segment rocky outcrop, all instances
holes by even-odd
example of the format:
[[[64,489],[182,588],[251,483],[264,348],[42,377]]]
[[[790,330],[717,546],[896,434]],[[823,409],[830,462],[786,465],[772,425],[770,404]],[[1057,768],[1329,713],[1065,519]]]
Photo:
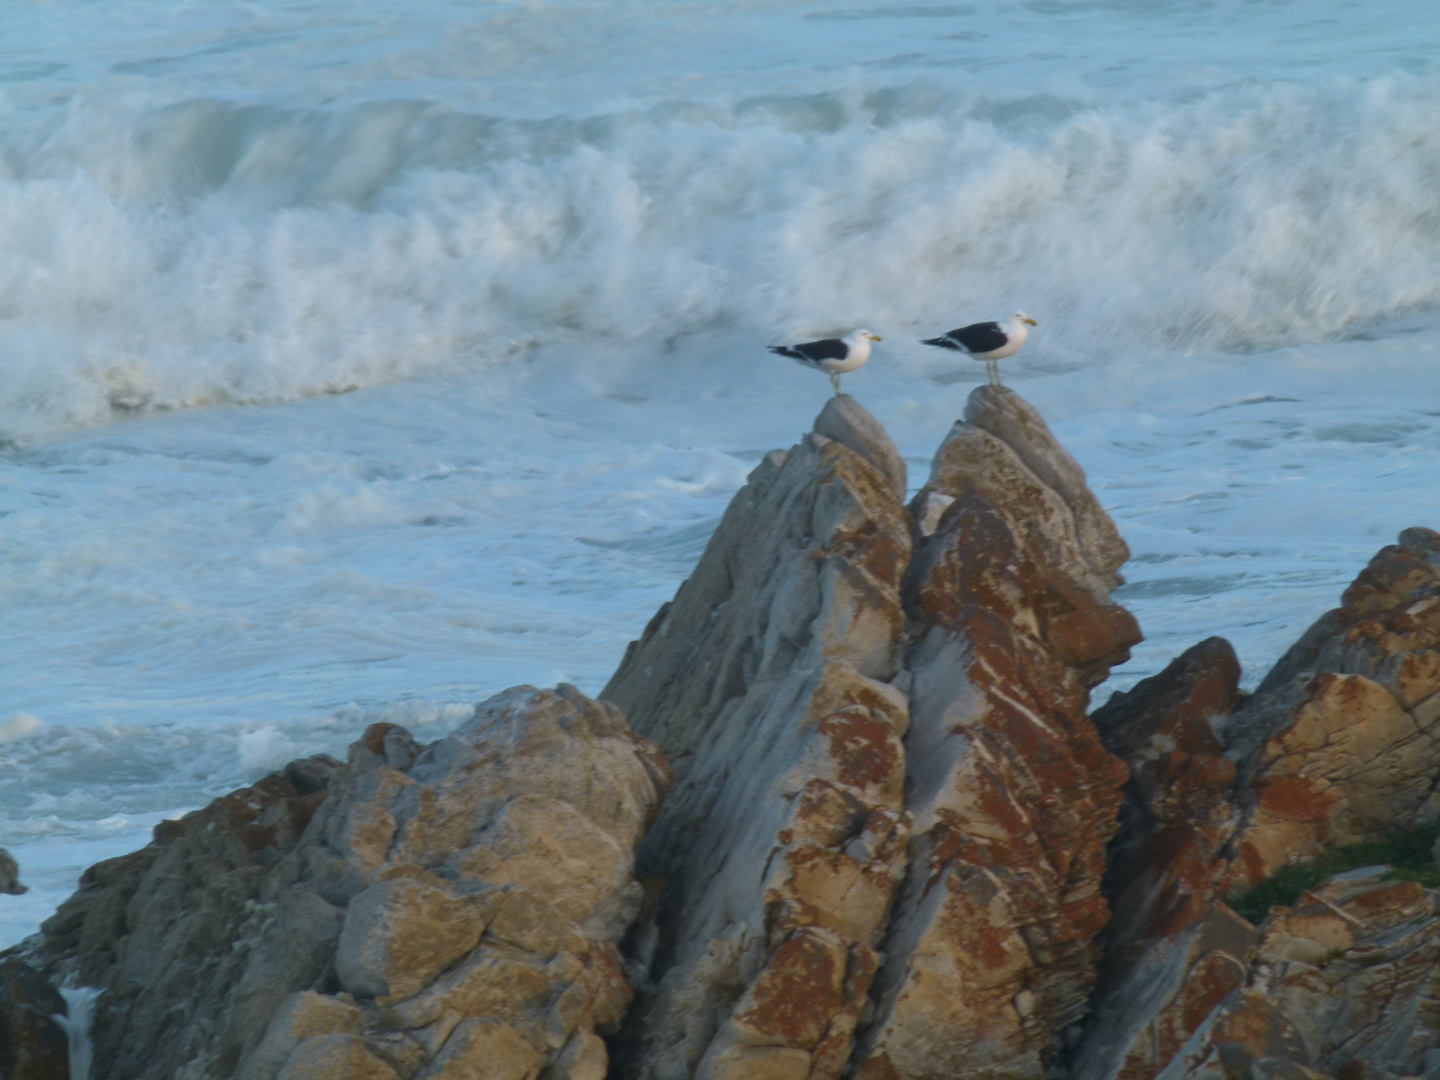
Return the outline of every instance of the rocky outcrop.
[[[978,389],[907,506],[905,462],[878,424],[849,397],[834,397],[798,446],[766,455],[732,503],[695,571],[630,648],[599,702],[569,687],[501,693],[451,736],[424,748],[399,727],[375,725],[341,761],[310,757],[158,830],[147,849],[96,866],[9,971],[0,1045],[60,1046],[40,978],[103,988],[94,1029],[96,1080],[461,1080],[1324,1080],[1440,1079],[1440,895],[1378,867],[1333,876],[1252,926],[1227,903],[1276,870],[1440,815],[1440,533],[1407,529],[1247,697],[1231,646],[1212,637],[1087,717],[1088,695],[1139,638],[1134,619],[1111,599],[1127,549],[1069,457],[1033,410],[1008,389]]]
[[[0,893],[15,895],[21,895],[29,890],[19,881],[19,868],[14,858],[4,849],[0,847]]]
[[[68,1037],[63,1023],[68,1012],[66,1002],[39,972],[14,955],[0,960],[0,1030],[0,1078],[7,1080],[69,1080]]]
[[[626,1076],[671,1080],[693,1077],[837,1078],[847,1069],[863,1077],[1043,1075],[1065,1028],[1082,1016],[1106,908],[1099,886],[1125,768],[1105,752],[1084,714],[1089,690],[1139,637],[1133,618],[1109,600],[1127,550],[1067,455],[1035,412],[1009,390],[977,390],[907,514],[903,463],[880,427],[848,397],[833,398],[801,445],[766,457],[734,500],[693,576],[651,622],[604,692],[675,762],[676,788],[641,851],[642,873],[666,879],[653,927],[631,949],[647,975],[626,1034]]]
[[[1413,825],[1430,801],[1429,814],[1440,812],[1432,795],[1440,765],[1440,534],[1416,527],[1402,533],[1398,544],[1384,548],[1346,591],[1340,607],[1324,615],[1282,659],[1231,720],[1229,754],[1239,765],[1244,823],[1235,841],[1232,891],[1258,883],[1291,860],[1317,855],[1331,846],[1382,838],[1388,829]]]
[[[911,553],[903,461],[879,425],[850,398],[834,397],[800,445],[767,455],[732,502],[692,577],[654,618],[604,691],[675,764],[675,786],[641,851],[641,873],[665,879],[655,919],[632,950],[646,975],[627,1036],[627,1075],[651,1078],[839,1077],[879,959],[876,949],[904,859],[910,821],[903,805],[908,699],[892,682],[900,667],[904,622],[898,586]]]
[[[1352,1079],[1440,1073],[1440,1027],[1434,987],[1440,943],[1434,895],[1380,867],[1335,876],[1253,928],[1224,902],[1281,870],[1347,844],[1384,841],[1393,831],[1440,819],[1440,729],[1440,534],[1412,528],[1376,556],[1332,610],[1309,629],[1248,698],[1236,698],[1234,656],[1219,638],[1203,643],[1094,714],[1107,746],[1131,764],[1124,827],[1112,850],[1108,882],[1116,916],[1106,936],[1107,964],[1082,1041],[1071,1059],[1070,1080],[1132,1080],[1337,1075]]]
[[[1378,867],[1337,875],[1301,897],[1295,908],[1274,909],[1263,925],[1247,980],[1201,1016],[1191,1035],[1162,1071],[1167,1080],[1270,1080],[1278,1076],[1379,1078],[1430,1075],[1440,1071],[1440,968],[1440,928],[1434,895],[1412,882],[1390,880],[1387,867]]]
[[[1237,823],[1230,796],[1236,766],[1223,756],[1222,728],[1237,702],[1240,667],[1230,644],[1214,637],[1190,649],[1159,674],[1112,698],[1092,715],[1106,747],[1130,766],[1119,832],[1110,847],[1105,887],[1113,915],[1104,935],[1105,955],[1088,1022],[1071,1059],[1071,1080],[1148,1080],[1178,1053],[1206,1015],[1245,981],[1257,936],[1253,927],[1218,900],[1227,865],[1221,854]]]
[[[951,1076],[1043,1077],[1068,1027],[1081,1019],[1095,970],[1095,938],[1108,917],[1101,889],[1105,844],[1115,830],[1125,767],[1106,752],[1085,713],[1089,691],[1140,637],[1133,617],[1108,599],[1128,550],[1084,483],[1084,475],[1031,408],[1008,389],[985,387],[972,394],[966,413],[937,452],[929,480],[912,502],[918,545],[904,585],[908,647],[904,669],[911,696],[906,806],[915,819],[907,877],[885,938],[885,961],[876,983],[875,1014],[857,1052],[857,1076],[868,1079]]]
[[[103,989],[94,1029],[95,1080],[252,1080],[342,1078],[536,1077],[599,1079],[607,1069],[602,1032],[617,1026],[631,997],[616,945],[639,910],[644,892],[633,876],[633,852],[668,782],[668,766],[652,744],[631,734],[618,710],[562,685],[556,692],[519,688],[490,699],[452,736],[422,748],[402,728],[376,724],[350,750],[348,763],[308,758],[158,830],[149,848],[87,870],[79,892],[46,923],[36,955],[52,975]]]

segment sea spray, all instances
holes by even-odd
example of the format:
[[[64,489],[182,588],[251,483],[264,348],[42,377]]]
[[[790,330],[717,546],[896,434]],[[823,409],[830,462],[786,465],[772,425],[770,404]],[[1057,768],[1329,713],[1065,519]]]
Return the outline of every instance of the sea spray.
[[[675,342],[722,327],[758,339],[862,322],[924,333],[955,319],[954,297],[978,315],[1023,305],[1044,315],[1051,363],[1086,363],[1163,351],[1260,349],[1321,339],[1440,300],[1440,81],[1399,78],[1225,88],[1189,101],[1055,109],[1050,98],[1016,99],[1003,111],[990,96],[901,87],[720,104],[686,114],[663,105],[581,121],[504,121],[427,102],[392,108],[383,124],[370,103],[303,112],[210,102],[170,106],[78,103],[39,148],[10,147],[15,173],[0,195],[0,438],[25,442],[136,411],[271,402],[383,384],[430,371],[506,365],[544,345],[599,342],[644,363]],[[70,150],[63,179],[46,155],[106,124],[135,137]]]

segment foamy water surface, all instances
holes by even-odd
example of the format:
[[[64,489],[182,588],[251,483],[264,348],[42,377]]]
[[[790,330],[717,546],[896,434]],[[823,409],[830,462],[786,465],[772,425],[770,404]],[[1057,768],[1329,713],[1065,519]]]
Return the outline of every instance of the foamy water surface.
[[[473,702],[509,685],[569,680],[596,693],[630,640],[689,570],[728,500],[766,449],[792,444],[824,402],[826,381],[762,352],[762,344],[868,326],[886,339],[846,388],[888,424],[921,484],[930,454],[983,374],[914,340],[1022,306],[1042,322],[1006,379],[1041,408],[1084,467],[1136,553],[1122,594],[1149,637],[1113,682],[1126,686],[1212,632],[1235,641],[1251,682],[1399,528],[1440,524],[1440,50],[1440,23],[1399,2],[1075,2],[887,4],[640,2],[195,3],[50,1],[10,4],[0,51],[0,323],[0,844],[18,856],[31,894],[0,898],[0,946],[32,932],[89,863],[141,845],[152,826],[301,753],[340,750],[367,722],[391,718],[431,738],[466,718]]]

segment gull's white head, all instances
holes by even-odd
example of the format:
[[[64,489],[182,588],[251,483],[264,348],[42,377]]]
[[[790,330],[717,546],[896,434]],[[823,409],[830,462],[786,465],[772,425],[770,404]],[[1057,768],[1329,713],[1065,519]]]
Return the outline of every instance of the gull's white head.
[[[850,340],[857,344],[861,341],[879,341],[883,340],[880,336],[864,329],[857,329],[849,337]]]
[[[1020,310],[1011,314],[1010,321],[1014,324],[1027,324],[1030,326],[1038,326],[1038,322]]]

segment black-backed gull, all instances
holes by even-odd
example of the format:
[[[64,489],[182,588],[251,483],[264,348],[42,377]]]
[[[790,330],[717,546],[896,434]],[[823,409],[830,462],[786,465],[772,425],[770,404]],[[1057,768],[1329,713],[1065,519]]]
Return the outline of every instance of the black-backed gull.
[[[869,360],[871,352],[871,342],[882,340],[879,336],[860,328],[844,338],[834,338],[787,346],[769,346],[769,351],[794,359],[804,365],[828,374],[835,393],[840,394],[840,375],[859,369]]]
[[[1039,325],[1024,312],[1011,313],[1005,323],[989,322],[978,323],[952,330],[940,337],[922,340],[923,344],[964,352],[976,359],[985,361],[991,384],[1000,385],[998,361],[1015,354],[1028,338],[1028,326]]]

